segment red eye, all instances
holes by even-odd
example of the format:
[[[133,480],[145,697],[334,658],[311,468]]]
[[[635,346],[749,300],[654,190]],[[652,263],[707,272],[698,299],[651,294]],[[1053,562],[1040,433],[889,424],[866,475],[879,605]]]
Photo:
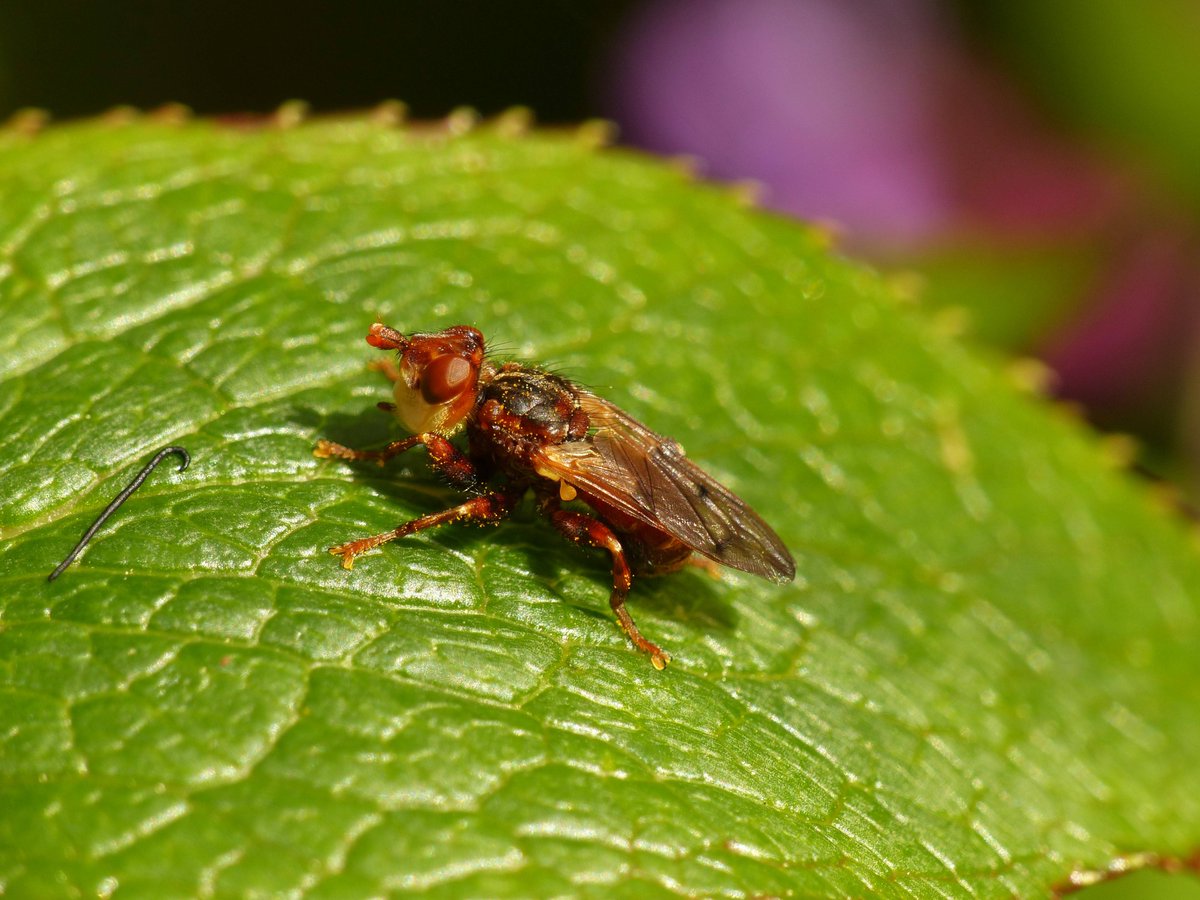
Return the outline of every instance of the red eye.
[[[426,366],[421,378],[421,390],[424,400],[430,404],[440,404],[451,400],[468,387],[473,375],[473,368],[468,360],[460,356],[446,354],[436,358]]]

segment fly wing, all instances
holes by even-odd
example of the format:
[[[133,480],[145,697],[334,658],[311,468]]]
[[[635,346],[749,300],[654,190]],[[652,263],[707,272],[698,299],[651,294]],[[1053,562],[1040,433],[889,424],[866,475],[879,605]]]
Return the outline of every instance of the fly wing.
[[[657,434],[616,406],[588,392],[580,391],[581,406],[595,431],[587,439],[543,447],[539,452],[539,463],[574,486],[596,496],[631,517],[669,533],[699,553],[722,564],[779,582],[793,580],[796,564],[775,532],[742,500],[686,458],[678,443]]]

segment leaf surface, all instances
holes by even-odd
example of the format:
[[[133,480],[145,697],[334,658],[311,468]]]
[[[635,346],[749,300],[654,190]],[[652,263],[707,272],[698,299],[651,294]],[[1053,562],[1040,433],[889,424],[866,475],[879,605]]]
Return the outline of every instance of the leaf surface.
[[[1185,532],[1104,459],[1092,439],[893,298],[874,274],[829,253],[819,232],[740,207],[733,197],[643,157],[595,149],[579,135],[444,134],[348,120],[290,130],[89,123],[0,139],[0,885],[12,894],[228,895],[238,893],[512,895],[1040,896],[1075,869],[1101,869],[1121,853],[1189,854],[1200,842],[1198,558]],[[799,578],[782,587],[730,572],[717,583],[698,570],[636,584],[630,608],[644,632],[675,656],[662,674],[630,648],[609,614],[606,562],[561,540],[528,509],[494,530],[445,528],[389,546],[344,572],[325,548],[454,502],[416,453],[385,470],[312,458],[318,437],[371,447],[396,435],[374,404],[389,395],[362,337],[375,318],[408,330],[471,322],[512,355],[550,363],[686,445],[689,455],[752,503],[795,553]],[[153,449],[170,441],[193,453],[186,473],[164,464],[55,584],[44,577]]]

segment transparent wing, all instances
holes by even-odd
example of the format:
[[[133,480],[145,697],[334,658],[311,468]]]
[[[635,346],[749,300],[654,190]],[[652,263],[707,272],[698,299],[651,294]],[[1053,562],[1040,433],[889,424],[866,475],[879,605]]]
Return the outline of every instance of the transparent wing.
[[[538,463],[579,489],[598,497],[623,513],[670,534],[699,553],[719,563],[776,581],[791,581],[795,574],[795,563],[776,533],[742,500],[686,458],[680,445],[655,433],[616,406],[588,392],[580,390],[581,405],[596,432],[586,439],[541,448]]]

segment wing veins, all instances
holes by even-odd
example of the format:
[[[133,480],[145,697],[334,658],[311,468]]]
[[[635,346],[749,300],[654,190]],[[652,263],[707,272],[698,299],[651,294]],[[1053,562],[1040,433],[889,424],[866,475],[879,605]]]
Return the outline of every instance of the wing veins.
[[[635,519],[666,532],[703,555],[721,563],[774,580],[790,580],[794,575],[794,561],[776,534],[744,501],[685,457],[673,442],[660,436],[617,407],[588,392],[580,391],[581,404],[596,430],[589,438],[542,449],[542,460],[577,487],[591,493]]]

